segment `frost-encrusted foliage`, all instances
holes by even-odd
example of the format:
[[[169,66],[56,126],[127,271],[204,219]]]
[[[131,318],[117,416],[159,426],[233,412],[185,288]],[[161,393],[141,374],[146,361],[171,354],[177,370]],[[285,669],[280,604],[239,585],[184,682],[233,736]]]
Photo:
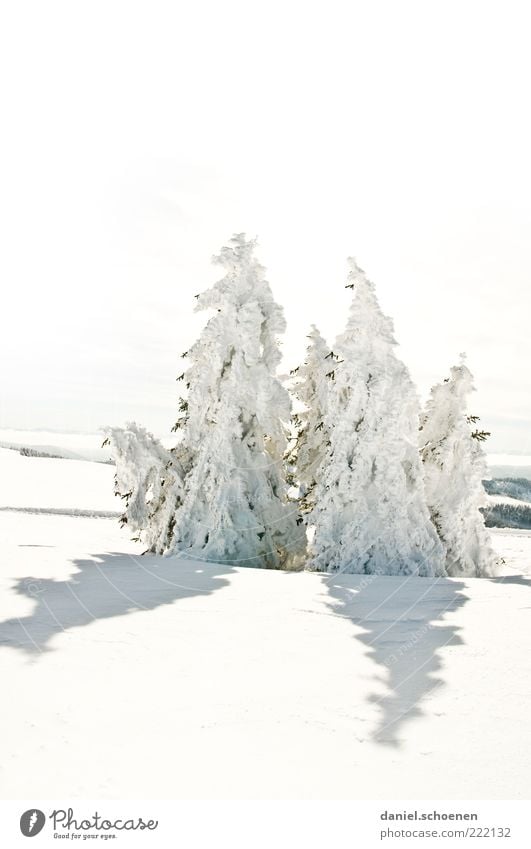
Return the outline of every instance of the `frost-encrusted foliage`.
[[[177,378],[183,388],[175,430],[179,442],[170,451],[137,424],[107,430],[116,465],[116,492],[126,501],[122,522],[155,554],[179,554],[202,560],[268,568],[301,568],[307,547],[306,530],[311,540],[306,568],[333,573],[438,576],[491,575],[495,562],[480,510],[484,501],[482,482],[485,471],[482,443],[490,434],[476,427],[478,417],[466,416],[466,398],[473,381],[464,363],[452,370],[451,379],[435,387],[421,423],[421,453],[418,445],[419,411],[416,393],[405,365],[396,357],[392,321],[382,313],[372,283],[352,259],[347,287],[354,292],[346,328],[331,350],[313,324],[305,363],[293,372],[292,390],[304,409],[291,420],[297,435],[287,452],[291,399],[276,373],[281,358],[278,341],[285,328],[284,316],[254,255],[255,243],[239,233],[214,260],[226,269],[223,278],[197,298],[196,309],[212,313],[196,343],[182,355],[187,366]]]
[[[238,234],[215,260],[227,270],[224,278],[199,297],[196,310],[216,310],[199,339],[187,354],[191,364],[184,379],[190,385],[185,416],[181,422],[184,444],[195,448],[196,454],[191,472],[186,478],[183,502],[176,514],[170,551],[184,551],[206,560],[275,568],[285,565],[300,547],[302,535],[296,524],[296,509],[288,502],[283,463],[291,407],[289,395],[275,375],[281,356],[277,339],[285,330],[283,311],[274,300],[263,269],[253,256],[255,243]]]
[[[288,455],[288,462],[292,468],[294,481],[299,484],[299,507],[302,514],[310,514],[315,505],[315,492],[319,471],[328,450],[329,442],[329,425],[326,420],[326,415],[329,380],[327,375],[335,366],[336,356],[329,348],[316,326],[313,324],[309,336],[310,341],[305,362],[295,370],[296,377],[294,382],[293,391],[298,400],[305,405],[305,410],[292,418],[296,433],[295,442]]]
[[[452,368],[449,378],[433,387],[424,413],[421,419],[421,454],[424,462],[426,494],[432,519],[446,548],[446,570],[450,576],[487,576],[493,574],[496,561],[480,509],[487,501],[482,481],[486,474],[486,461],[481,442],[471,431],[470,421],[475,424],[475,417],[467,417],[467,398],[474,389],[472,375],[462,358],[460,364]]]
[[[121,520],[133,533],[135,539],[141,539],[151,551],[161,553],[167,548],[167,531],[176,508],[182,502],[183,482],[187,465],[184,461],[184,452],[179,449],[168,450],[146,429],[133,422],[127,424],[126,428],[107,428],[105,444],[109,444],[116,464],[115,491],[125,502],[125,508]]]
[[[282,310],[275,302],[261,267],[253,256],[254,244],[241,234],[234,237],[215,260],[225,268],[226,275],[210,289],[197,297],[197,310],[215,311],[195,344],[183,355],[191,365],[179,378],[188,391],[178,405],[181,414],[173,429],[180,435],[178,454],[186,459],[175,472],[172,455],[153,443],[139,462],[150,467],[150,482],[154,488],[143,535],[151,551],[167,554],[182,552],[202,560],[272,568],[293,565],[304,543],[304,534],[296,525],[297,508],[288,501],[283,462],[291,407],[289,395],[275,375],[280,358],[278,337],[286,328]],[[138,489],[139,526],[147,516],[142,510],[142,492]],[[165,470],[157,476],[155,470],[160,462]]]
[[[333,572],[399,575],[412,574],[431,576],[444,574],[444,552],[427,510],[418,445],[418,402],[408,371],[395,355],[392,322],[381,311],[372,284],[354,260],[350,260],[348,287],[354,290],[347,327],[333,347],[341,361],[328,371],[329,391],[327,422],[330,428],[330,452],[319,476],[313,520],[315,527],[310,568]]]

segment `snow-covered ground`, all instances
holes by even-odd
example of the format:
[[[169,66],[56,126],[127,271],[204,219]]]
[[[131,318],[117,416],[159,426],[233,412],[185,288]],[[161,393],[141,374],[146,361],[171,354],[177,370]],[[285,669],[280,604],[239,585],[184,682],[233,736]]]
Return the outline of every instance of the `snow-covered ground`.
[[[494,531],[495,548],[505,559],[502,576],[492,580],[330,576],[234,568],[172,558],[140,557],[141,550],[107,513],[121,509],[112,492],[113,467],[87,462],[26,457],[0,449],[0,540],[3,562],[0,578],[0,656],[3,684],[0,779],[3,798],[163,798],[190,797],[405,798],[528,798],[530,789],[531,599],[531,533],[521,531]]]
[[[106,464],[81,460],[54,459],[46,457],[24,457],[17,451],[0,448],[0,510],[18,511],[70,513],[92,513],[115,516],[121,513],[121,500],[114,495],[113,489],[114,467]]]

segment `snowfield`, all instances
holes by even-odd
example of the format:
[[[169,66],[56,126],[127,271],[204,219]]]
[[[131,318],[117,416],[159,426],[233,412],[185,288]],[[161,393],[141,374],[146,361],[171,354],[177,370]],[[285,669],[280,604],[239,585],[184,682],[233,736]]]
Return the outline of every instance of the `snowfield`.
[[[0,655],[2,672],[1,787],[3,798],[393,798],[400,787],[400,798],[528,798],[530,789],[531,533],[522,531],[494,531],[496,551],[505,558],[502,577],[494,579],[442,579],[328,575],[236,568],[175,558],[147,557],[109,515],[120,510],[120,501],[112,496],[113,467],[89,462],[25,457],[3,448],[0,452],[0,531],[3,559],[0,581]]]
[[[121,502],[113,493],[114,466],[84,460],[56,459],[23,456],[17,451],[0,448],[0,510],[40,512],[73,513],[119,516],[121,512]]]

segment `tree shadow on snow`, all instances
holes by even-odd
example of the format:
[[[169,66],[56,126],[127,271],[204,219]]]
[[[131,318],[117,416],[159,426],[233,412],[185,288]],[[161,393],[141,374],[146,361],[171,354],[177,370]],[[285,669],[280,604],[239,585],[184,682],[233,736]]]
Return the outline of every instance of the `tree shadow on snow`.
[[[154,556],[135,557],[121,553],[105,553],[89,559],[72,561],[78,570],[66,580],[41,579],[32,577],[21,578],[15,583],[14,591],[35,601],[35,607],[31,614],[0,622],[0,646],[18,649],[34,656],[50,650],[50,642],[57,634],[87,625],[97,620],[124,615],[138,611],[148,611],[192,596],[209,594],[229,583],[223,576],[232,573],[232,567],[177,557],[166,558]]]
[[[331,575],[326,577],[328,593],[335,599],[331,606],[335,614],[349,619],[361,631],[356,636],[367,648],[367,654],[381,667],[378,679],[388,691],[383,695],[371,694],[368,699],[380,709],[380,719],[372,737],[376,742],[386,745],[398,746],[402,743],[401,728],[404,723],[423,714],[419,704],[443,682],[438,673],[442,666],[443,650],[463,643],[456,626],[444,623],[444,616],[465,604],[469,599],[461,592],[465,586],[460,580],[444,578],[433,579],[408,576],[394,577],[367,575]]]
[[[530,587],[531,589],[531,576],[526,575],[522,574],[511,574],[488,578],[488,580],[494,583],[499,584],[513,584]]]

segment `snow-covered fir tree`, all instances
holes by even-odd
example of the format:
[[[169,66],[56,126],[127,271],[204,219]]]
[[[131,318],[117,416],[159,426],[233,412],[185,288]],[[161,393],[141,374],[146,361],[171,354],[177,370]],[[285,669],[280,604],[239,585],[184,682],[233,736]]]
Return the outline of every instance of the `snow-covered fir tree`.
[[[115,481],[115,494],[124,500],[125,508],[120,521],[134,534],[133,539],[142,540],[150,552],[164,553],[168,546],[172,517],[182,500],[184,479],[190,465],[191,458],[181,446],[168,450],[146,429],[133,422],[127,424],[126,428],[107,428],[104,445],[109,445],[116,466]]]
[[[350,260],[350,270],[347,287],[353,289],[353,299],[346,328],[334,346],[334,352],[343,360],[328,371],[329,391],[327,423],[330,428],[330,451],[320,473],[316,491],[316,504],[312,518],[315,528],[309,568],[332,572],[431,576],[444,574],[444,551],[429,516],[424,489],[421,459],[418,450],[419,411],[417,397],[406,367],[395,355],[392,321],[382,313],[372,284],[354,260]]]
[[[292,417],[295,432],[294,443],[288,454],[288,462],[293,471],[293,483],[298,484],[299,494],[299,508],[302,514],[311,513],[315,504],[315,491],[319,471],[329,447],[329,425],[326,419],[326,412],[329,383],[327,372],[334,368],[336,357],[330,350],[316,326],[312,324],[305,363],[294,370],[293,392],[297,398],[306,408]]]
[[[165,540],[164,553],[182,552],[199,559],[253,566],[276,568],[293,564],[304,543],[303,532],[297,525],[297,508],[288,501],[283,459],[286,447],[291,405],[289,395],[275,375],[280,359],[278,336],[286,330],[283,310],[274,300],[263,270],[253,255],[255,244],[241,234],[235,236],[215,260],[225,267],[226,275],[209,290],[197,297],[197,309],[214,311],[198,340],[184,356],[191,364],[181,377],[188,390],[187,397],[180,400],[180,417],[174,427],[182,437],[181,450],[193,457],[174,511],[155,511],[150,532],[155,540]],[[160,496],[167,501],[166,487],[163,483]]]
[[[495,570],[495,557],[480,508],[486,504],[487,499],[482,482],[487,470],[482,443],[488,434],[476,428],[473,432],[470,427],[477,425],[477,417],[467,415],[468,396],[474,391],[473,378],[462,354],[460,365],[452,367],[449,378],[433,387],[424,413],[421,418],[421,453],[424,464],[426,493],[431,516],[446,550],[446,570],[449,575],[478,577],[492,575]]]

